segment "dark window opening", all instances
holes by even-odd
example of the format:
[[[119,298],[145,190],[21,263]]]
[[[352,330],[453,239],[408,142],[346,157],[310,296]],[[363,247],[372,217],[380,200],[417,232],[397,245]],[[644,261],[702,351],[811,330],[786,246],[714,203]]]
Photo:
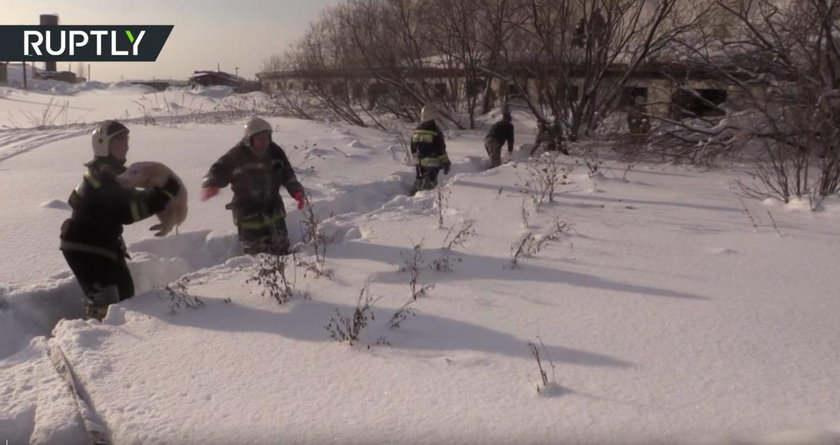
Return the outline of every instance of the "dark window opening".
[[[627,110],[627,122],[628,128],[631,134],[645,134],[649,132],[651,128],[650,118],[647,114],[646,108],[648,89],[640,87],[628,87],[624,89],[621,106]]]
[[[483,92],[485,88],[486,83],[486,79],[482,79],[474,79],[467,82],[466,87],[466,92],[469,98],[477,95]]]
[[[336,83],[331,86],[331,94],[334,96],[345,96],[347,93],[347,88],[346,84],[342,83]]]
[[[354,98],[359,98],[364,97],[365,86],[361,81],[357,81],[353,83],[352,90],[352,94]]]
[[[512,82],[506,84],[506,97],[511,98],[522,97],[523,95],[522,90],[516,83]]]
[[[577,101],[580,95],[580,86],[574,85],[566,84],[562,90],[564,95],[564,99],[569,102]]]
[[[445,97],[447,92],[447,87],[446,83],[434,83],[432,86],[432,97],[438,99]]]
[[[626,108],[639,109],[643,109],[647,103],[648,89],[641,87],[628,87],[624,89],[621,106]]]
[[[672,97],[671,110],[672,117],[679,119],[691,117],[697,117],[720,116],[726,114],[718,107],[727,100],[727,91],[722,89],[696,89],[691,92],[680,89],[674,93]]]

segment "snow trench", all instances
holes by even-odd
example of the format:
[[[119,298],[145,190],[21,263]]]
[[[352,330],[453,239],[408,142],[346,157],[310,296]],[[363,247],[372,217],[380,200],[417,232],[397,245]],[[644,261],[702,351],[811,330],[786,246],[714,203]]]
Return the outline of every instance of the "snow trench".
[[[130,259],[129,264],[137,295],[165,286],[190,273],[222,264],[242,254],[235,231],[232,227],[229,232],[221,234],[208,230],[187,232],[160,238],[146,238],[129,246]],[[0,337],[5,339],[0,345],[0,360],[10,356],[25,348],[34,336],[49,336],[59,320],[82,318],[82,292],[71,272],[66,270],[43,282],[14,289],[0,288]],[[379,181],[363,184],[343,186],[335,197],[314,201],[313,209],[325,232],[335,242],[341,242],[353,226],[348,220],[354,216],[378,210],[396,198],[404,198],[413,179],[412,172],[397,172]],[[301,242],[303,212],[291,211],[286,219],[292,246]]]

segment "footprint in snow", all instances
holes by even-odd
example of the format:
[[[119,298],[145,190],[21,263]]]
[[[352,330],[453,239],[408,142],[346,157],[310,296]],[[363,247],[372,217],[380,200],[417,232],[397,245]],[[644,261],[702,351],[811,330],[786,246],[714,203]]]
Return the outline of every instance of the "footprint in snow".
[[[722,255],[726,256],[737,255],[738,253],[737,251],[729,248],[711,248],[713,249],[709,249],[710,253],[717,255]]]

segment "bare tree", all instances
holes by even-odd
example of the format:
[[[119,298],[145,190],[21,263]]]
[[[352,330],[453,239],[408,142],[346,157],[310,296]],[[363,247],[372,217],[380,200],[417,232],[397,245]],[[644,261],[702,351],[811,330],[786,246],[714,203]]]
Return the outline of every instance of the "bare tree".
[[[454,2],[439,0],[350,0],[345,3],[326,9],[293,47],[293,51],[279,60],[271,58],[264,62],[266,71],[281,68],[307,78],[307,93],[317,97],[319,104],[330,110],[339,118],[357,125],[369,122],[381,127],[375,111],[384,111],[406,121],[415,122],[423,105],[434,102],[441,118],[459,128],[474,127],[479,101],[482,112],[486,112],[493,97],[490,87],[492,80],[485,67],[498,65],[499,49],[509,34],[509,27],[504,26],[504,18],[514,0],[465,0]],[[462,115],[468,116],[468,123],[462,122]]]
[[[353,48],[346,40],[347,31],[341,18],[342,8],[337,7],[326,9],[319,20],[311,25],[299,44],[299,53],[298,66],[302,71],[313,73],[309,82],[309,90],[328,108],[345,121],[354,125],[367,126],[367,125],[357,106],[358,92],[354,90],[355,81]]]
[[[457,74],[449,77],[447,87],[438,98],[443,100],[445,107],[453,110],[466,112],[469,120],[469,128],[475,128],[475,118],[481,92],[486,91],[486,75],[483,70],[492,54],[483,45],[479,37],[484,33],[483,28],[489,25],[477,11],[487,11],[491,6],[491,0],[465,0],[461,1],[433,0],[431,6],[434,14],[429,35],[430,40],[444,67],[450,72]]]
[[[572,141],[591,134],[614,107],[632,77],[666,47],[671,40],[698,25],[696,19],[675,13],[678,0],[521,0],[509,20],[515,34],[504,47],[505,78],[516,95],[521,98],[539,120],[558,126]]]
[[[273,54],[267,58],[262,61],[262,72],[270,73],[273,72],[279,72],[290,68],[289,64],[285,58],[279,55]]]
[[[488,0],[475,12],[480,21],[486,25],[479,34],[480,43],[487,55],[483,69],[488,74],[485,78],[481,112],[483,114],[488,112],[494,104],[495,99],[492,87],[494,78],[501,70],[503,49],[514,34],[514,29],[509,18],[515,7],[515,3],[521,0]]]
[[[497,89],[505,99],[520,98],[538,119],[575,139],[591,134],[614,107],[633,75],[667,47],[668,42],[697,25],[696,15],[681,13],[675,6],[678,0],[377,0],[351,0],[326,10],[295,46],[290,68],[311,79],[309,92],[342,120],[358,125],[379,124],[373,109],[388,112],[406,121],[416,121],[423,105],[434,101],[442,118],[459,128],[475,126],[477,113],[486,113],[495,103]],[[700,0],[704,5],[713,0]]]
[[[291,86],[283,79],[276,79],[275,86],[272,96],[281,111],[298,118],[305,119],[313,119],[312,109],[316,107],[312,104],[308,95],[302,93],[299,88]],[[290,71],[294,69],[296,65],[293,61],[297,56],[296,50],[291,50],[282,56],[273,55],[263,61],[263,65],[262,69],[264,73],[272,73],[276,74],[285,71]]]
[[[794,2],[784,2],[773,0],[718,0],[714,3],[731,29],[720,39],[709,39],[706,50],[698,51],[695,45],[685,45],[686,51],[701,65],[716,72],[727,83],[733,85],[743,109],[736,120],[727,116],[726,123],[707,130],[715,138],[726,128],[736,135],[726,142],[740,149],[751,148],[756,160],[754,173],[759,185],[744,185],[746,192],[763,197],[773,197],[786,202],[795,197],[810,197],[814,205],[823,197],[837,192],[840,184],[840,46],[838,40],[840,21],[840,0],[802,0]]]
[[[426,0],[349,0],[342,15],[349,39],[359,54],[363,67],[382,87],[383,96],[382,107],[395,115],[408,121],[416,121],[419,116],[419,111],[424,104],[434,101],[433,89],[424,75],[431,67],[429,57],[434,54],[432,45],[428,43],[428,26],[425,22],[429,16]],[[444,107],[439,107],[443,117],[456,122]]]

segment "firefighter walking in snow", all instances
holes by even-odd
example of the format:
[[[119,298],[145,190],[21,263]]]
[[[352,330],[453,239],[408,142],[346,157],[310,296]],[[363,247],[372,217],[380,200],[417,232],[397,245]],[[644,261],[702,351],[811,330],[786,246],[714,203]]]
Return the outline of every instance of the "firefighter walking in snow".
[[[411,191],[412,195],[421,190],[430,190],[436,188],[439,171],[443,170],[444,174],[449,174],[451,163],[447,155],[443,132],[439,128],[436,123],[436,113],[432,105],[426,105],[421,111],[421,123],[413,132],[410,148],[412,154],[416,160],[416,179]]]
[[[102,321],[110,305],[134,296],[134,284],[126,262],[128,255],[122,236],[123,226],[145,219],[162,210],[172,197],[180,191],[180,185],[174,177],[170,177],[163,187],[140,191],[120,186],[115,177],[125,171],[129,129],[117,121],[105,121],[97,126],[92,135],[94,159],[85,165],[87,169],[81,182],[71,194],[68,202],[72,209],[71,217],[62,223],[60,249],[85,294],[85,311],[88,316]]]
[[[514,128],[512,124],[512,117],[509,111],[505,109],[501,120],[492,125],[484,141],[485,147],[491,162],[491,169],[501,165],[501,149],[505,142],[507,142],[508,148],[508,154],[512,153],[514,141]]]
[[[219,189],[230,184],[233,192],[233,201],[225,206],[232,211],[240,240],[243,244],[245,253],[253,254],[266,252],[282,255],[287,254],[290,246],[287,232],[285,207],[279,191],[282,185],[297,202],[298,210],[305,206],[304,189],[296,178],[292,167],[283,149],[272,141],[272,127],[268,122],[255,116],[246,125],[243,139],[212,165],[203,182],[202,200],[206,200],[219,193]]]

